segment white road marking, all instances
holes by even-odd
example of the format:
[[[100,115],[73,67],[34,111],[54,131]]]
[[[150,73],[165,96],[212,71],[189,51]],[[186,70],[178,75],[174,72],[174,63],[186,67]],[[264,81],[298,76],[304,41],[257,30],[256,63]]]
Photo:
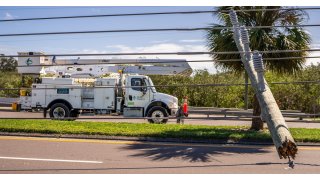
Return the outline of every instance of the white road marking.
[[[22,160],[37,161],[42,161],[57,162],[66,162],[81,163],[92,163],[97,164],[102,163],[104,162],[98,161],[89,161],[75,160],[71,160],[55,159],[45,159],[35,158],[31,158],[15,157],[0,157],[0,159],[4,159],[17,160]]]

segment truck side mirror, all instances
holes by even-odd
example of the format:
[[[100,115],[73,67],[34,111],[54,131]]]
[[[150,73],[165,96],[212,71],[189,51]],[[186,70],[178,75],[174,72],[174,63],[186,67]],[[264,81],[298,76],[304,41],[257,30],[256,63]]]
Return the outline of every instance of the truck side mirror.
[[[147,93],[147,87],[142,87],[143,96],[144,95]]]
[[[145,87],[147,86],[146,79],[147,78],[143,78],[142,84],[143,88],[142,86],[141,89],[143,93],[144,96],[147,92],[148,88],[149,87]]]

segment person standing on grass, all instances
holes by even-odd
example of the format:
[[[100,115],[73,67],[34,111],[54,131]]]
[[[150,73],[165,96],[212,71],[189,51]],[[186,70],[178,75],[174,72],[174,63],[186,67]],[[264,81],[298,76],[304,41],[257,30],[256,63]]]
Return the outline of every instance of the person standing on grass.
[[[182,102],[177,112],[177,116],[176,114],[177,120],[177,124],[184,124],[184,117],[188,117],[188,100],[187,102],[188,97],[186,95],[183,100],[183,104]]]
[[[183,112],[185,117],[188,117],[188,96],[186,96],[184,97],[183,108]]]

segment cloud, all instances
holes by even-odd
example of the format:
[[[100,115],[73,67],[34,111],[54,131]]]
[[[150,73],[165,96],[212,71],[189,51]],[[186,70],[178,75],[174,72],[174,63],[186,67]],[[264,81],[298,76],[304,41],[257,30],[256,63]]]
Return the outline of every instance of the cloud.
[[[118,52],[124,52],[122,53],[127,52],[132,52],[132,48],[129,47],[124,45],[111,45],[107,46],[104,46],[108,49],[116,50]]]
[[[208,51],[208,49],[203,45],[192,45],[188,44],[184,45],[172,43],[159,43],[161,44],[157,44],[150,46],[131,47],[124,45],[118,45],[108,46],[108,48],[112,48],[113,51],[122,53],[135,52],[142,52],[140,53],[149,52],[195,52]],[[159,56],[153,55],[142,56],[145,58],[149,58],[172,59],[187,59],[188,61],[205,60],[209,60],[212,58],[208,55],[163,55]],[[216,69],[213,62],[189,62],[190,66],[195,70],[196,69],[208,69],[210,73],[215,73]],[[308,66],[312,64],[315,64],[320,63],[320,58],[308,58],[305,65]],[[316,52],[311,52],[310,51],[309,56],[318,56],[320,57],[320,51],[314,51]],[[320,43],[315,43],[311,45],[311,48],[320,48]],[[137,58],[137,56],[125,56],[125,58]]]
[[[90,54],[109,53],[123,53],[138,52],[142,53],[155,52],[195,52],[208,51],[204,45],[192,45],[188,44],[184,45],[172,43],[163,43],[159,44],[155,44],[150,46],[129,46],[120,44],[105,46],[104,49],[93,49],[88,48],[84,49],[79,49],[71,48],[73,49],[61,48],[56,48],[52,51],[44,51],[47,49],[42,49],[44,53],[50,54],[61,53],[86,53]],[[79,57],[82,59],[103,59],[101,58],[110,59],[134,59],[141,58],[158,59],[156,58],[163,59],[186,59],[187,61],[206,60],[212,59],[207,55],[150,55],[136,56],[130,55],[128,56],[101,56]],[[212,73],[216,72],[213,62],[189,62],[190,65],[194,70],[199,69],[208,69]],[[1,45],[0,43],[0,54],[15,54],[21,51],[27,51],[19,49],[11,46]],[[59,57],[62,59],[77,58],[75,57]],[[32,49],[28,50],[32,52]],[[40,51],[39,49],[35,51]]]
[[[205,41],[202,39],[186,39],[184,40],[180,40],[180,42],[190,43],[203,42]]]
[[[161,43],[163,44],[159,44],[145,47],[139,47],[135,48],[137,51],[142,52],[170,52],[183,51],[184,49],[184,47],[176,44],[170,43]]]
[[[14,16],[8,12],[6,12],[4,18],[6,20],[13,19],[16,17]]]
[[[190,52],[195,51],[207,51],[207,49],[202,45],[181,45],[173,43],[159,43],[161,44],[157,44],[149,46],[144,46],[132,47],[124,45],[116,45],[106,46],[106,48],[110,48],[114,50],[118,50],[117,52],[127,53],[130,52],[145,52],[143,53],[152,52],[175,52],[186,51]]]
[[[96,8],[90,8],[89,11],[94,13],[98,14],[102,13],[102,9]]]
[[[307,58],[306,60],[306,64],[304,65],[308,66],[312,64],[315,64],[320,63],[320,58]],[[314,56],[320,57],[320,51],[311,51],[308,56],[311,57],[316,57]],[[318,42],[311,44],[310,47],[312,49],[319,49],[320,47],[320,43]]]
[[[170,40],[158,40],[154,41],[151,41],[152,44],[167,43],[171,41]]]
[[[204,52],[208,51],[206,47],[203,45],[183,45],[172,43],[160,43],[162,44],[157,44],[150,46],[146,46],[132,47],[124,45],[118,45],[106,46],[107,50],[110,52],[123,53],[138,52],[142,53],[159,52],[199,52],[204,51]],[[162,59],[185,59],[188,61],[206,60],[210,60],[211,58],[210,56],[206,55],[144,55],[143,58],[148,58],[153,59],[157,58]],[[216,72],[216,68],[214,66],[213,62],[189,62],[190,65],[194,70],[199,69],[207,69],[209,72],[214,73]],[[136,56],[126,56],[122,58],[134,59],[139,57]]]
[[[310,51],[309,56],[318,57],[319,57],[319,58],[307,58],[306,60],[306,64],[304,65],[308,66],[312,64],[315,64],[320,63],[320,56],[320,52],[318,51],[314,51],[316,52],[311,52]]]
[[[314,43],[310,45],[310,48],[320,48],[320,43]]]
[[[10,55],[14,55],[18,53],[17,52],[19,51],[19,49],[13,46],[5,45],[0,44],[0,54]]]

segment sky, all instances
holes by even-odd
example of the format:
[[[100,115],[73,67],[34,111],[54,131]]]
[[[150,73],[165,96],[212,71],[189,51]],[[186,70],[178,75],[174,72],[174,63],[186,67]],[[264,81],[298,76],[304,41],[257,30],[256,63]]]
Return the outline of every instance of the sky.
[[[168,32],[147,32],[125,33],[111,33],[68,35],[34,36],[0,37],[0,54],[15,55],[19,52],[28,52],[32,51],[50,54],[61,53],[99,53],[152,52],[170,52],[193,51],[208,51],[206,44],[206,35],[205,31],[192,31],[188,32],[174,31]],[[21,33],[64,31],[108,30],[121,29],[174,28],[183,28],[206,27],[214,23],[219,23],[211,13],[206,14],[139,16],[91,18],[55,20],[33,21],[5,22],[0,22],[0,34]],[[0,6],[0,19],[30,18],[35,17],[69,16],[78,15],[112,14],[129,13],[156,12],[183,11],[214,10],[214,7],[208,6],[198,6],[194,7],[190,6],[164,7],[81,7],[8,7]],[[168,58],[194,60],[207,60],[211,58],[206,55],[194,55],[190,56],[174,55],[158,56],[142,56],[146,58],[158,58],[163,59]],[[310,33],[312,40],[311,48],[320,48],[320,27],[310,27],[305,29]],[[212,62],[189,63],[193,69],[207,69],[212,73],[217,72]],[[308,10],[309,20],[302,24],[320,24],[320,10]],[[312,60],[308,60],[307,64],[320,62],[317,58]],[[137,58],[140,56],[127,56],[121,58]],[[318,51],[309,56],[320,55]],[[115,58],[113,57],[104,57],[107,58]]]

